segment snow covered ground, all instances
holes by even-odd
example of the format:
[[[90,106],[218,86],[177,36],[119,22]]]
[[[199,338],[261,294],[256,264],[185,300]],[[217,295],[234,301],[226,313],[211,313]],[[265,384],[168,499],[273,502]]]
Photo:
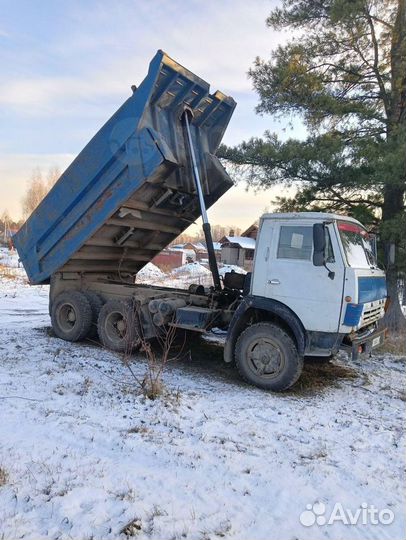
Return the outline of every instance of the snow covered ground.
[[[118,356],[91,343],[71,344],[53,337],[49,327],[47,287],[29,287],[22,278],[0,278],[0,473],[0,539],[111,539],[131,537],[139,539],[213,539],[226,538],[242,540],[400,539],[405,537],[405,394],[404,381],[405,358],[379,355],[366,362],[349,362],[344,355],[330,365],[308,364],[298,385],[286,394],[270,394],[241,383],[233,368],[224,364],[217,340],[193,342],[190,358],[174,363],[165,375],[166,396],[153,402],[144,399],[131,384],[126,370]],[[365,516],[373,504],[382,513],[383,522],[394,516],[391,524],[374,524],[359,517],[356,525],[345,524],[350,512],[363,511]],[[333,524],[326,524],[335,505],[340,504],[343,512]],[[141,356],[133,364],[141,377],[146,367]],[[316,514],[306,506],[315,504]]]

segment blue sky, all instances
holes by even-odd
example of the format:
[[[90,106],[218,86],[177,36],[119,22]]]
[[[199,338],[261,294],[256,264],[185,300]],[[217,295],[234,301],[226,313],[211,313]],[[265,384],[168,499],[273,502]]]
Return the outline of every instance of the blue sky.
[[[271,50],[287,37],[265,27],[265,18],[278,0],[207,0],[203,1],[121,0],[114,2],[103,0],[0,0],[0,213],[6,208],[15,216],[19,215],[21,198],[33,168],[40,166],[45,173],[50,166],[58,166],[63,170],[99,128],[129,95],[131,84],[139,84],[146,74],[149,61],[158,49],[162,49],[179,62],[209,82],[212,90],[219,89],[233,96],[238,105],[224,140],[231,145],[253,136],[259,136],[267,129],[282,133],[283,124],[269,117],[259,117],[254,111],[257,100],[246,74],[256,55],[267,58]],[[236,223],[253,221],[269,203],[274,192],[259,195],[246,194],[241,186],[218,202],[212,212],[212,222]],[[236,205],[244,204],[244,217],[236,218]]]

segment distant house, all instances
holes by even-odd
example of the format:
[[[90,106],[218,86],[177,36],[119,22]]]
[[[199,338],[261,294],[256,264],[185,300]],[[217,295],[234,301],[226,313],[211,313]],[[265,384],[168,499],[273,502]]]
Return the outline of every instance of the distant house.
[[[258,231],[258,226],[253,223],[247,230],[243,232],[241,236],[235,236],[233,230],[230,230],[230,234],[228,236],[224,236],[220,241],[221,247],[221,262],[224,264],[236,265],[241,267],[248,271],[252,270],[255,248],[256,238]]]
[[[206,246],[201,242],[191,243],[193,242],[188,242],[183,244],[178,244],[170,246],[171,249],[178,250],[182,250],[186,252],[189,259],[195,261],[200,261],[203,259],[207,259],[208,255]]]
[[[258,230],[259,229],[258,225],[254,223],[245,231],[240,235],[243,237],[247,237],[255,239],[257,238]]]
[[[255,248],[255,239],[241,236],[225,236],[221,241],[222,248],[221,251],[221,262],[225,264],[236,265],[241,267],[248,271],[252,270]]]
[[[216,260],[219,262],[221,262],[221,248],[222,250],[221,243],[219,242],[213,242],[213,246],[215,254]],[[207,249],[205,246],[206,252],[206,258],[208,259]],[[206,244],[204,241],[203,245],[206,246]],[[203,259],[204,261],[204,258]]]
[[[203,259],[207,259],[208,255],[206,246],[202,243],[201,242],[193,243],[189,243],[191,242],[184,244],[184,249],[191,250],[193,250],[195,254],[195,261],[200,261]]]
[[[160,268],[164,271],[168,271],[186,264],[187,260],[187,254],[185,250],[179,249],[166,248],[153,258],[151,262]]]

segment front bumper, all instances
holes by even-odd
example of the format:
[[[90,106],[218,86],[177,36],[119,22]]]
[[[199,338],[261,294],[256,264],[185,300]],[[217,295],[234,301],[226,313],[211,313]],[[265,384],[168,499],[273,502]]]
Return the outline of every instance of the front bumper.
[[[370,356],[373,349],[383,344],[385,340],[386,330],[388,329],[384,328],[382,329],[373,331],[365,335],[355,336],[352,339],[350,335],[349,338],[343,342],[340,348],[345,351],[351,355],[352,360],[357,360],[361,354],[362,355]]]

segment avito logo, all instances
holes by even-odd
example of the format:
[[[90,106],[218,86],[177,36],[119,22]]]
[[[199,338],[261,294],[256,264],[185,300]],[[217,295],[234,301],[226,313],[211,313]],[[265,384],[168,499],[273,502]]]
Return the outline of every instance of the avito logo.
[[[299,519],[302,525],[308,527],[315,525],[322,526],[327,525],[331,525],[335,523],[340,522],[345,525],[388,525],[392,523],[395,517],[393,511],[387,508],[379,509],[373,505],[369,505],[364,502],[356,509],[345,508],[341,503],[336,503],[329,514],[326,506],[323,502],[316,502],[313,504],[307,504],[306,509],[301,514]]]

